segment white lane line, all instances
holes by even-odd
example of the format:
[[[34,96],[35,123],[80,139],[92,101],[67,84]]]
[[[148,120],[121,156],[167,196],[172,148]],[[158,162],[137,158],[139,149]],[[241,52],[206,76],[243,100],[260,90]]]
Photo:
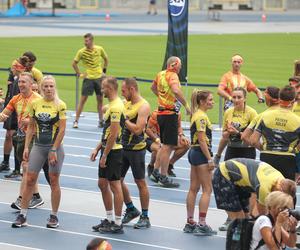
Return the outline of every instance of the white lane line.
[[[63,212],[64,213],[77,215],[89,217],[94,218],[101,219],[105,219],[106,217],[99,216],[83,213],[76,212],[65,210],[59,209],[59,212]],[[178,231],[182,231],[182,229],[180,229],[173,227],[169,227],[165,226],[157,225],[151,223],[151,227],[155,227],[165,229]],[[11,203],[3,202],[5,201],[0,201],[0,204],[2,204],[10,206]],[[39,208],[40,210],[51,211],[51,209],[40,207]],[[130,223],[132,224],[127,224],[130,225],[135,223]]]
[[[76,129],[70,128],[72,129],[66,129],[67,132],[69,132],[69,131],[73,133],[74,132],[80,133],[93,134],[101,136],[102,134],[102,132],[101,131],[97,132],[89,131],[80,129]]]
[[[3,246],[7,246],[17,248],[22,250],[22,249],[37,250],[45,250],[40,248],[25,247],[27,246],[12,244],[4,242],[0,242],[0,247],[2,250],[1,245]]]
[[[101,235],[101,238],[107,239],[113,241],[114,241],[131,244],[136,245],[144,246],[161,249],[174,250],[181,250],[177,248],[173,248],[159,245],[145,243],[134,241],[125,240],[116,238],[108,237],[104,236],[106,235]],[[59,229],[50,229],[42,226],[34,225],[29,225],[28,227],[36,228],[48,231],[54,231],[62,233],[64,233],[76,236],[77,235],[82,236],[93,237],[93,238],[97,236],[94,234],[81,233],[77,232]],[[0,221],[1,222],[11,224],[12,222],[13,221],[1,220]],[[21,230],[23,229],[18,229]]]

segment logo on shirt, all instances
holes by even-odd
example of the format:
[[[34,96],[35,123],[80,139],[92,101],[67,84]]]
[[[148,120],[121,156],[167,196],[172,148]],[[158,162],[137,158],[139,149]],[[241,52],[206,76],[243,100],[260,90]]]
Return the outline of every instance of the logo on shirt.
[[[180,16],[182,13],[185,7],[185,0],[169,0],[169,9],[172,16]]]

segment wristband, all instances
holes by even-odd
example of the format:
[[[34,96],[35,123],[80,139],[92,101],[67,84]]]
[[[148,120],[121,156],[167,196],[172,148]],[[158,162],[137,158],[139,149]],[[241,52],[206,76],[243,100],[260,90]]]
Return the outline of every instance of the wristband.
[[[57,152],[57,150],[55,149],[50,149],[50,152]]]
[[[208,160],[208,163],[213,163],[213,159],[209,159],[211,160]]]

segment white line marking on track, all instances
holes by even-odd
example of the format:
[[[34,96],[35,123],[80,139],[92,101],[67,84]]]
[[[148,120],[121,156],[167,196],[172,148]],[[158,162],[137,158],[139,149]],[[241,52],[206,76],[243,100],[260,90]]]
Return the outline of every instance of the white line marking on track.
[[[3,245],[3,246],[16,247],[22,249],[37,250],[42,250],[44,249],[38,248],[27,247],[22,245],[20,245],[12,244],[4,242],[0,242],[0,246]]]
[[[106,235],[101,235],[101,238],[104,238],[113,241],[121,242],[135,245],[146,246],[161,249],[175,250],[179,250],[181,249],[157,245],[153,244],[149,244],[140,242],[126,240],[109,237],[104,236]],[[28,225],[28,227],[36,228],[49,231],[54,231],[67,234],[84,236],[91,237],[95,238],[97,236],[94,234],[81,233],[77,232],[59,229],[49,229],[45,227],[34,225]],[[1,222],[9,224],[13,223],[11,221],[1,220],[0,221]],[[21,230],[23,229],[18,229]]]

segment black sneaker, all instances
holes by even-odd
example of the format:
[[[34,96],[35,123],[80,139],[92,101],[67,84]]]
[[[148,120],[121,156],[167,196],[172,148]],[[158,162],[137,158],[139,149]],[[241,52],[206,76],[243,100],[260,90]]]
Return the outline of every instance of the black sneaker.
[[[181,185],[178,183],[172,182],[174,181],[170,179],[166,176],[163,177],[161,176],[158,182],[158,183],[161,187],[170,188],[177,188]]]
[[[190,223],[186,223],[184,229],[182,230],[186,233],[193,233],[196,228],[197,224],[196,223],[192,224]]]
[[[149,228],[151,226],[150,222],[149,217],[141,215],[139,220],[134,226],[135,229],[140,229]]]
[[[18,210],[21,210],[21,202],[22,198],[18,197],[16,201],[11,204],[11,208]]]
[[[16,219],[12,224],[12,228],[19,228],[24,227],[28,225],[26,219],[26,218],[23,214],[19,214]]]
[[[115,222],[111,222],[109,226],[108,227],[100,228],[99,231],[100,233],[105,234],[123,234],[124,232],[122,224],[120,226],[115,224]]]
[[[134,207],[133,209],[126,209],[124,216],[122,220],[122,224],[126,224],[128,223],[140,215],[140,211]]]
[[[46,225],[47,228],[57,228],[59,226],[58,217],[55,215],[50,214],[50,216]]]
[[[174,171],[172,170],[174,170],[174,166],[171,164],[169,164],[168,171],[168,176],[172,177],[176,177],[176,175]]]
[[[154,166],[153,166],[149,164],[147,167],[147,171],[148,177],[150,177],[154,169]]]
[[[17,170],[13,170],[10,174],[6,175],[3,176],[7,179],[14,179],[22,177],[22,176],[20,172],[20,171]]]
[[[9,171],[10,170],[9,163],[8,163],[4,161],[2,161],[0,165],[0,172],[5,171]]]
[[[158,183],[160,178],[160,173],[156,171],[153,171],[149,178],[151,178],[149,179],[156,183]]]
[[[110,222],[106,219],[102,220],[99,222],[101,223],[93,226],[92,225],[92,230],[96,232],[100,230],[100,228],[102,228],[106,227],[110,225]]]

